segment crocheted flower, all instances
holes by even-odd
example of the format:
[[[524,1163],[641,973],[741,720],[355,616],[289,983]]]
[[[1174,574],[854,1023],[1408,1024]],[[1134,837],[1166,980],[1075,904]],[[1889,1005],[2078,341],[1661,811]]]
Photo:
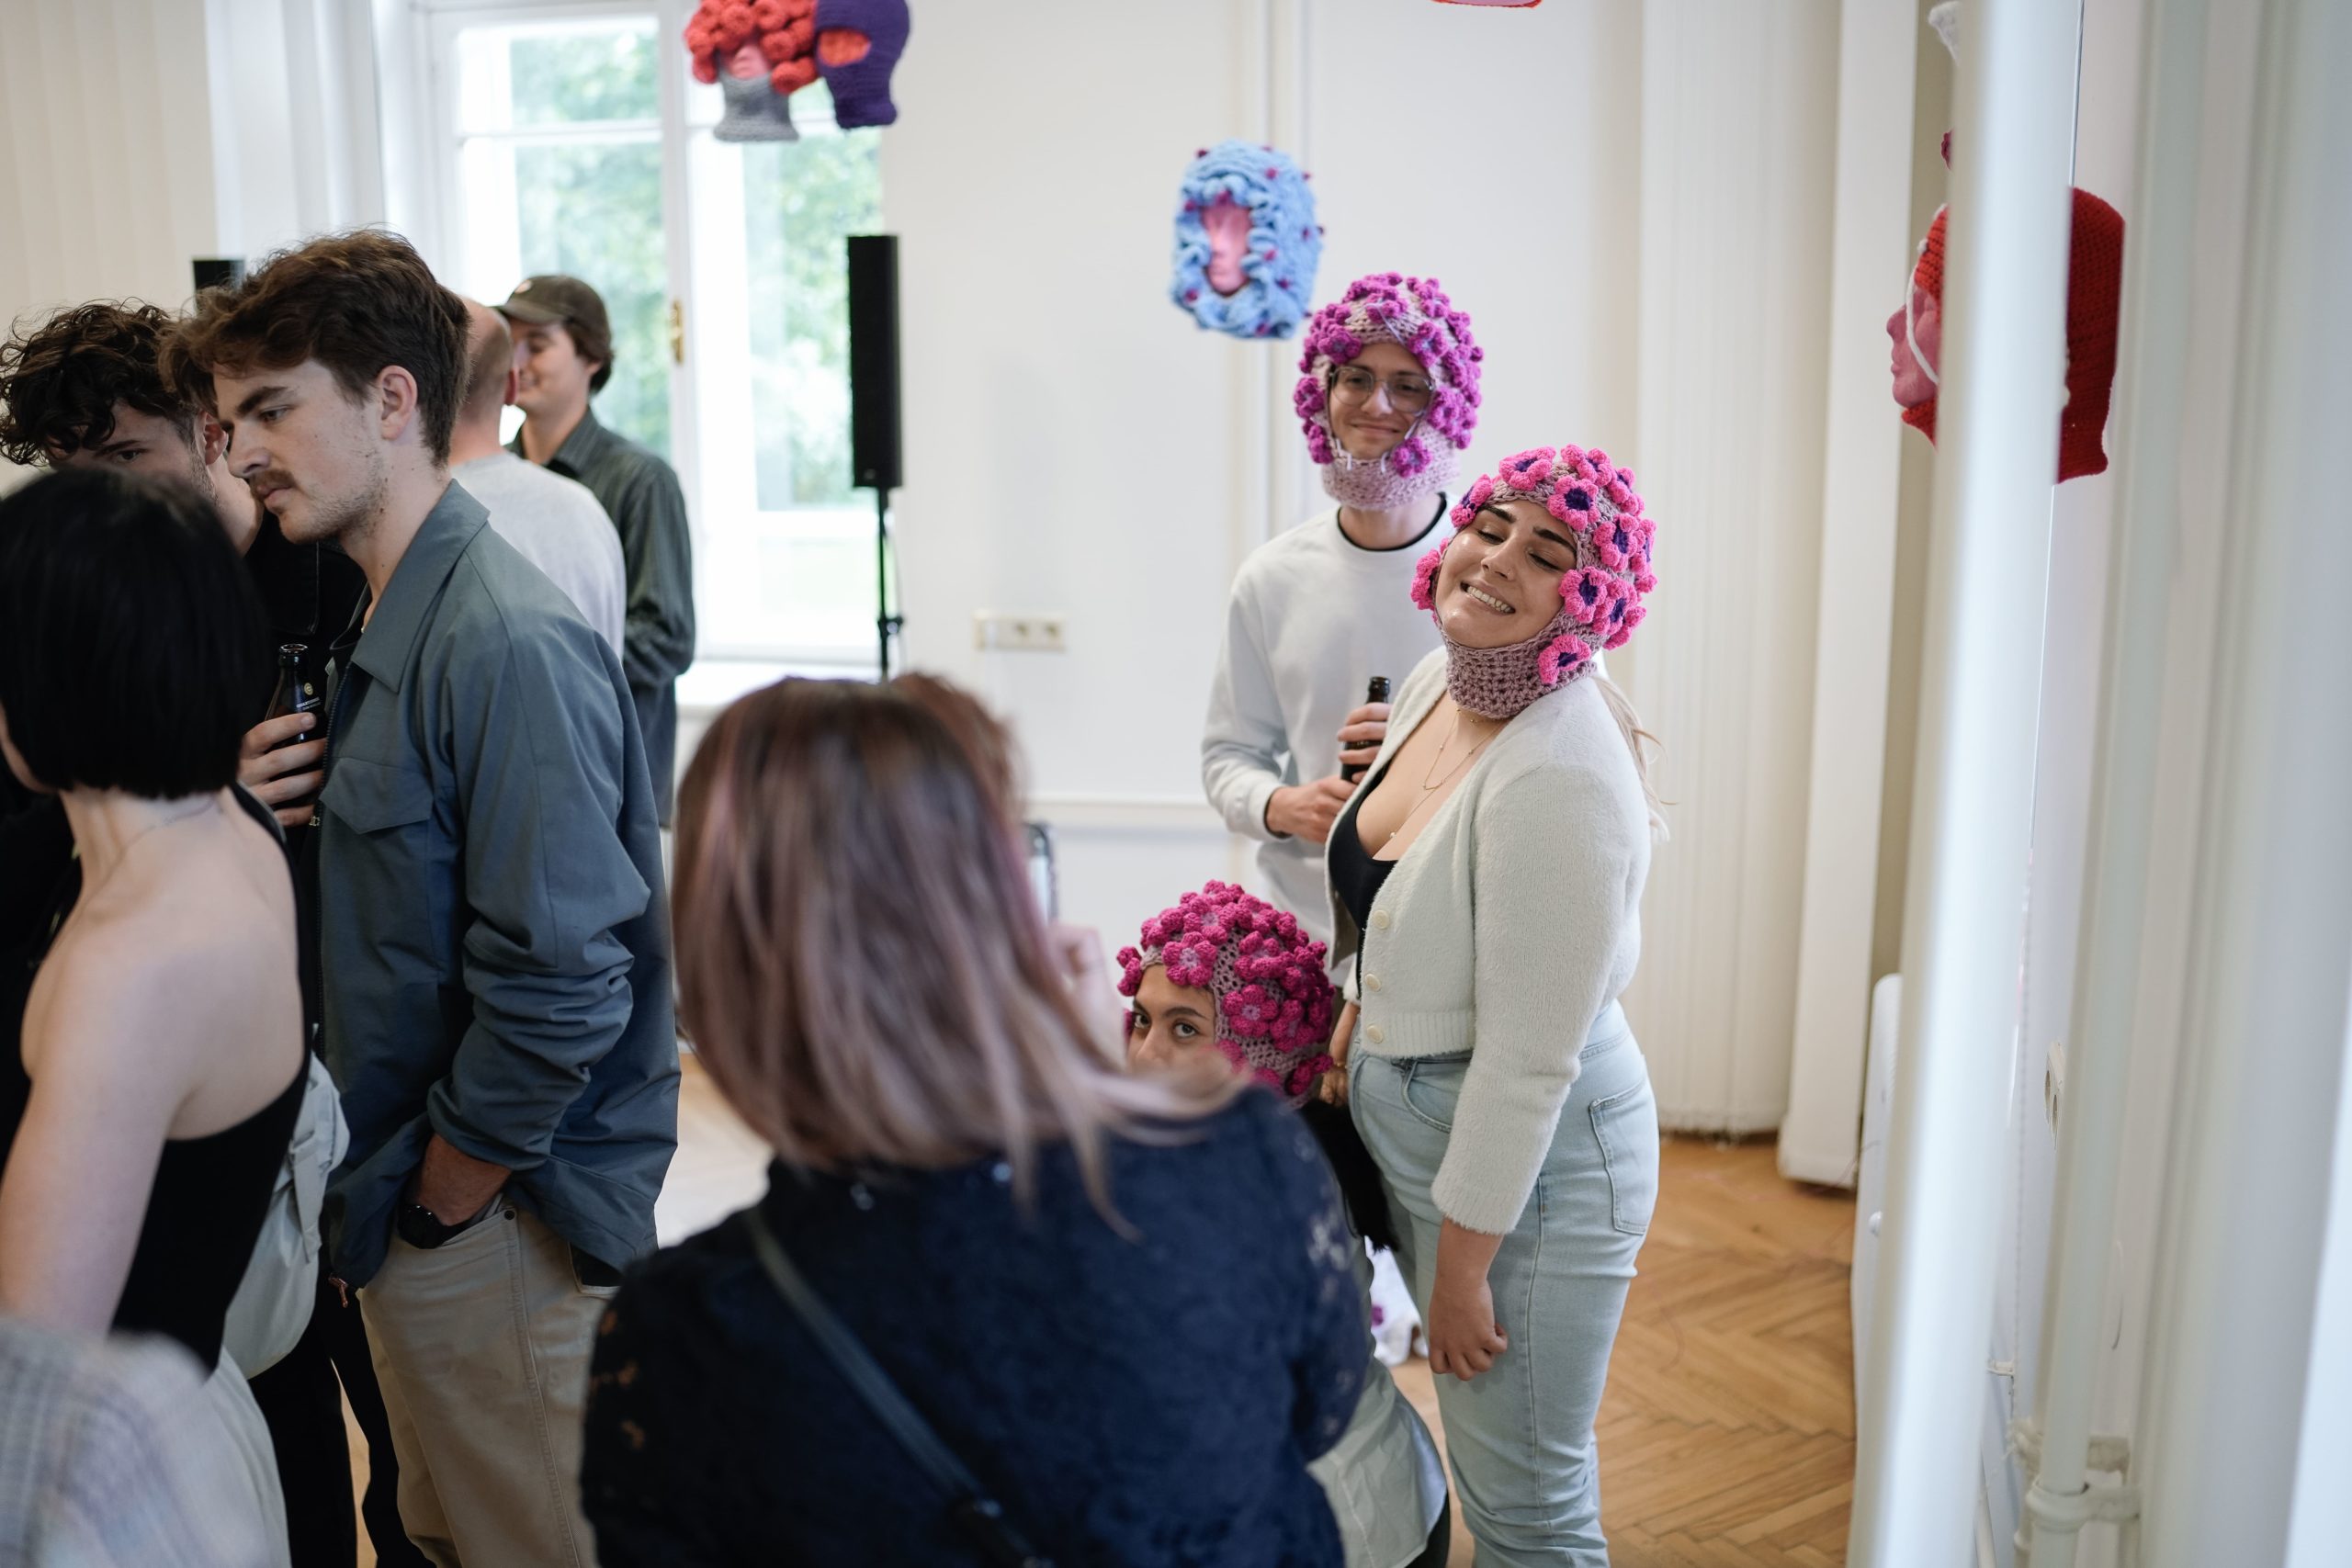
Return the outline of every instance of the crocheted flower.
[[[1496,481],[1492,477],[1483,476],[1473,483],[1464,499],[1464,502],[1473,513],[1487,504],[1493,499],[1496,490]]]
[[[1580,534],[1588,533],[1592,526],[1593,491],[1584,480],[1572,480],[1555,485],[1545,502],[1549,513]]]
[[[1629,638],[1632,633],[1646,616],[1646,606],[1637,604],[1632,604],[1624,607],[1621,623],[1616,630],[1604,644],[1604,648],[1612,650],[1623,645]]]
[[[1264,1039],[1271,1035],[1280,1010],[1280,1003],[1261,985],[1251,984],[1224,997],[1220,1004],[1224,1017],[1235,1035],[1244,1040]]]
[[[1631,570],[1630,558],[1636,547],[1635,528],[1623,513],[1606,520],[1592,534],[1592,542],[1603,563],[1614,570]]]
[[[1586,570],[1565,574],[1562,584],[1562,596],[1568,608],[1571,619],[1581,625],[1590,626],[1601,615],[1609,601],[1611,579],[1602,570]]]
[[[1430,466],[1430,453],[1419,435],[1413,435],[1387,455],[1387,459],[1394,472],[1408,477],[1419,473]]]
[[[1166,948],[1164,961],[1170,982],[1184,988],[1204,988],[1213,979],[1215,949],[1205,944],[1177,943]]]
[[[1441,545],[1426,553],[1418,563],[1411,591],[1412,602],[1424,611],[1434,611],[1434,585],[1443,557],[1444,546]],[[1464,519],[1456,524],[1457,528],[1468,520]]]
[[[1539,681],[1547,688],[1557,684],[1563,678],[1572,675],[1588,662],[1592,655],[1589,646],[1573,635],[1563,635],[1547,645],[1539,656],[1537,669]]]
[[[1538,447],[1521,452],[1504,460],[1500,471],[1501,483],[1513,489],[1532,491],[1540,486],[1549,472],[1554,459],[1554,450],[1548,447]]]

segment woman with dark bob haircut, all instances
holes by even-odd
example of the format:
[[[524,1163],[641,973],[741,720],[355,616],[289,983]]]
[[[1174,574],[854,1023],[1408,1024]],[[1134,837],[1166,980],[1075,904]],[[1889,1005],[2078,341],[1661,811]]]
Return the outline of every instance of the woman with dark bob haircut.
[[[1343,1562],[1334,1519],[1306,1464],[1337,1440],[1355,1405],[1368,1356],[1348,1231],[1317,1146],[1275,1100],[1217,1073],[1133,1077],[1084,1021],[1028,887],[1008,739],[975,700],[938,680],[907,676],[886,685],[786,681],[734,704],[704,739],[681,787],[674,906],[681,1021],[734,1109],[777,1150],[764,1200],[632,1271],[605,1322],[591,1382],[582,1493],[603,1565],[998,1562],[1005,1530],[1055,1564],[1329,1565]],[[795,1272],[963,1469],[971,1485],[940,1483],[845,1376],[846,1354],[785,1298]],[[977,1525],[971,1491],[1000,1506],[1004,1532]]]
[[[260,1232],[307,1082],[292,884],[269,811],[234,786],[241,738],[266,701],[261,613],[247,573],[209,510],[182,491],[117,473],[80,470],[43,479],[0,501],[0,753],[22,787],[62,798],[78,860],[41,926],[54,933],[33,973],[13,963],[0,978],[0,1006],[21,1045],[0,1067],[0,1312],[72,1329],[146,1331],[178,1340],[211,1372],[207,1395],[254,1483],[254,1504],[275,1540],[284,1541],[282,1502],[267,1435],[241,1371],[221,1349],[224,1318]]]

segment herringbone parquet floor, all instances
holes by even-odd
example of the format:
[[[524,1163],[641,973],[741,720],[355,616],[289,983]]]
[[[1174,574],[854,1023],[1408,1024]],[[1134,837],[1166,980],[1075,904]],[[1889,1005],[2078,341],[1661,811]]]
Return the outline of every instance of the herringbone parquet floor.
[[[1606,1522],[1614,1568],[1832,1568],[1842,1562],[1851,1486],[1853,1428],[1847,1287],[1853,1211],[1850,1196],[1792,1185],[1776,1174],[1771,1145],[1670,1138],[1664,1148],[1661,1197],[1620,1333],[1600,1430]],[[764,1185],[764,1150],[726,1108],[705,1074],[689,1060],[681,1101],[681,1145],[657,1214],[665,1241],[699,1230],[755,1197]],[[1414,1360],[1396,1376],[1435,1432],[1440,1430],[1427,1363]],[[1457,1517],[1453,1568],[1469,1568],[1474,1546]],[[364,1449],[354,1433],[355,1461],[364,1486]],[[373,1568],[363,1529],[360,1568]]]
[[[1793,1185],[1778,1176],[1770,1142],[1732,1145],[1677,1137],[1664,1145],[1661,1196],[1621,1328],[1600,1427],[1604,1519],[1615,1568],[1832,1568],[1843,1562],[1854,1453],[1848,1275],[1854,1210],[1851,1196]],[[1438,1431],[1428,1367],[1418,1360],[1398,1371],[1399,1382]],[[1453,1564],[1469,1564],[1474,1545],[1457,1517]]]

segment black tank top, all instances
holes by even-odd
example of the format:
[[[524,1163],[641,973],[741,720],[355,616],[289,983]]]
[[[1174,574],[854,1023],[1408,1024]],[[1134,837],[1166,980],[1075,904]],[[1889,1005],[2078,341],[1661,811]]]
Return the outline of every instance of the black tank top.
[[[1395,1248],[1396,1242],[1394,1222],[1380,1173],[1347,1111],[1311,1100],[1300,1108],[1311,1131],[1316,1134],[1339,1182],[1353,1229],[1379,1247]],[[1364,849],[1357,826],[1358,808],[1385,778],[1385,771],[1375,774],[1333,824],[1328,864],[1331,886],[1360,931],[1355,964],[1360,984],[1363,961],[1362,932],[1368,931],[1372,906],[1396,863],[1376,860]]]
[[[1362,842],[1357,822],[1360,806],[1379,785],[1385,769],[1374,775],[1334,823],[1328,864],[1332,887],[1358,929],[1357,967],[1360,978],[1362,960],[1361,934],[1369,930],[1372,907],[1396,863],[1375,859]]]
[[[165,1141],[131,1265],[112,1325],[119,1330],[163,1334],[183,1343],[209,1370],[219,1359],[226,1314],[258,1236],[302,1105],[308,1059],[277,1098],[241,1123],[202,1138]],[[0,1166],[4,1166],[28,1105],[32,1086],[21,1058],[21,1021],[34,976],[54,933],[81,891],[78,861],[61,868],[46,916],[29,940],[0,960],[0,1032],[9,1048],[0,1052]],[[241,807],[275,833],[274,818],[241,790],[231,792]],[[43,801],[32,810],[62,809],[53,801]]]

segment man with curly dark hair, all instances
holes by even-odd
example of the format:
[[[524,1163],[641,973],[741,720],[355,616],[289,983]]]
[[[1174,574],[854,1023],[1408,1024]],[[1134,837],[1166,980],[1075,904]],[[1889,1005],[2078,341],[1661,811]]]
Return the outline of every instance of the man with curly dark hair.
[[[327,646],[353,622],[366,582],[358,568],[332,543],[293,544],[230,468],[228,433],[166,377],[160,359],[176,320],[151,303],[98,300],[69,308],[19,329],[0,346],[0,456],[27,466],[121,468],[189,489],[209,502],[255,583],[266,615],[269,655],[287,643],[309,644],[323,675]],[[293,1350],[251,1381],[277,1450],[293,1560],[329,1568],[356,1562],[356,1540],[343,1406],[345,1387],[370,1447],[369,1483],[363,1509],[382,1568],[420,1568],[424,1561],[402,1530],[397,1510],[398,1467],[359,1315],[323,1279],[310,1327]],[[48,937],[49,916],[79,876],[71,832],[57,798],[20,799],[0,768],[0,968],[32,957]],[[315,716],[305,712],[262,722],[244,738],[239,782],[278,814],[298,867],[303,979],[307,995],[318,995],[315,857],[302,852],[322,774],[323,739],[302,739]],[[0,1050],[18,1048],[12,1022]],[[257,716],[268,694],[253,694]]]
[[[175,327],[172,316],[150,303],[98,300],[73,307],[17,331],[0,345],[0,456],[23,466],[121,468],[188,488],[211,502],[232,543],[244,557],[266,610],[270,652],[288,643],[306,643],[320,651],[350,623],[365,584],[359,570],[339,549],[317,544],[292,545],[229,466],[227,433],[167,379],[161,365],[162,346]],[[309,823],[321,775],[322,743],[299,739],[313,719],[298,714],[259,726],[248,736],[239,780],[297,833]],[[267,694],[256,697],[257,717]]]

